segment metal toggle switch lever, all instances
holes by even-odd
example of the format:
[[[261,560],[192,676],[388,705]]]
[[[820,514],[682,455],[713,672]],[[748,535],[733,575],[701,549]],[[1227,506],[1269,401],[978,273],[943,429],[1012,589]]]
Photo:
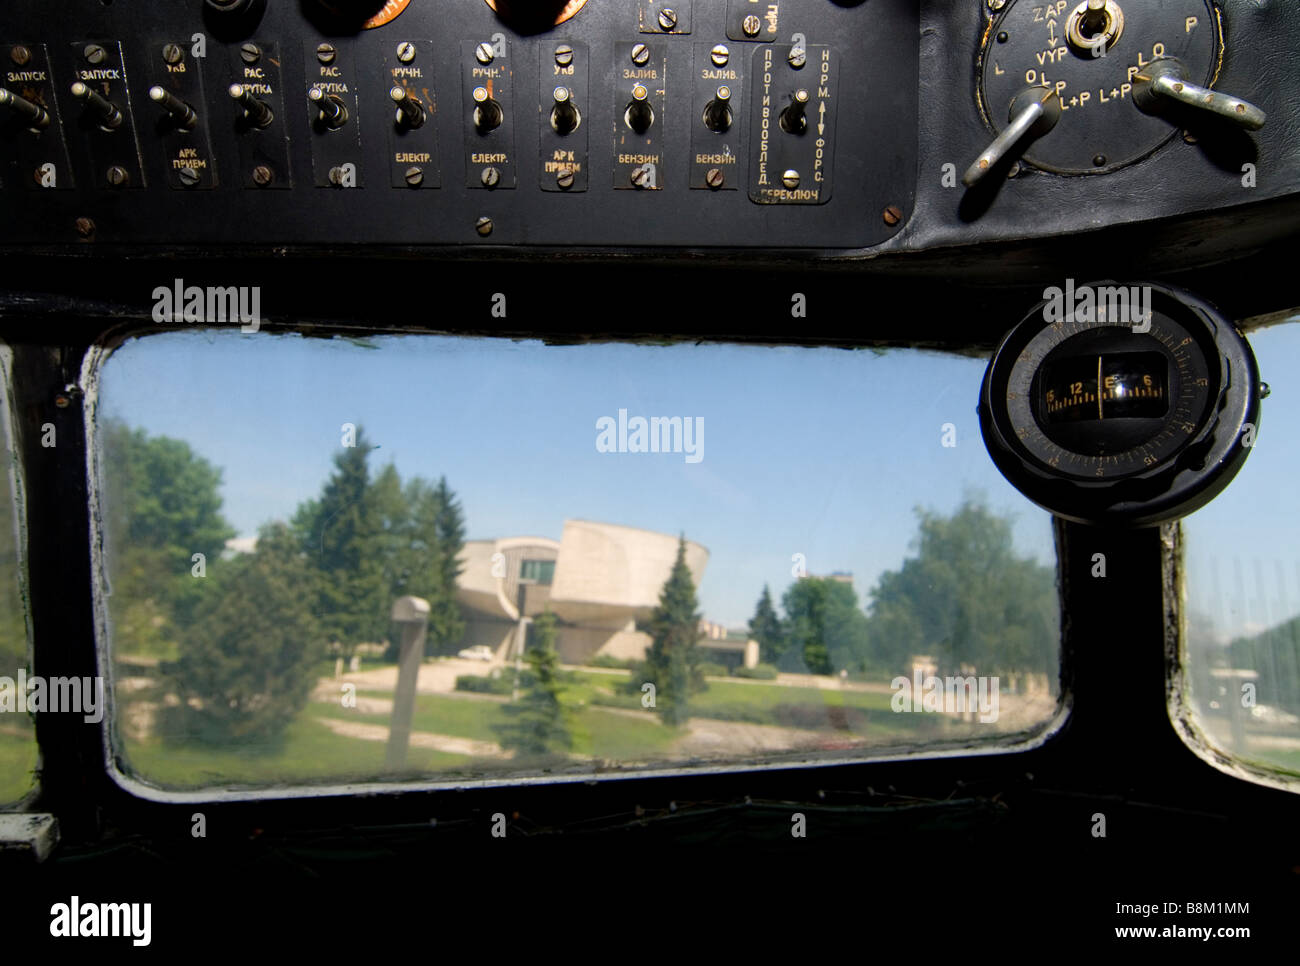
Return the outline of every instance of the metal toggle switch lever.
[[[1265,124],[1266,112],[1244,100],[1209,89],[1191,82],[1188,78],[1186,67],[1176,58],[1161,58],[1151,61],[1134,79],[1132,95],[1134,104],[1145,113],[1158,113],[1165,99],[1194,108],[1207,111],[1219,117],[1229,120],[1248,130],[1258,130]]]
[[[1034,87],[1025,90],[1014,98],[1009,113],[1009,124],[967,170],[963,176],[963,183],[969,188],[980,180],[1026,136],[1040,137],[1052,129],[1060,119],[1062,112],[1060,100],[1053,88]]]

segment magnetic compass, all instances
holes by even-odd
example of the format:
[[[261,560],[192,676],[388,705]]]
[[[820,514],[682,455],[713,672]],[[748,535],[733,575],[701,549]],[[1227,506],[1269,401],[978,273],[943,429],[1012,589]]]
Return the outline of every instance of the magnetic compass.
[[[1208,502],[1231,481],[1255,443],[1263,388],[1250,346],[1231,323],[1205,303],[1180,290],[1158,285],[1122,286],[1107,282],[1075,288],[1072,282],[1044,293],[1046,298],[1008,334],[990,362],[981,391],[980,420],[986,445],[1000,472],[1028,498],[1058,516],[1080,522],[1145,526],[1184,516]]]

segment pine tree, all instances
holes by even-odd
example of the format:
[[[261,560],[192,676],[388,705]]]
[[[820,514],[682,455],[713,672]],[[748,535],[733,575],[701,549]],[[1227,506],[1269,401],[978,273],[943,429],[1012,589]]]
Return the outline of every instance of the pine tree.
[[[368,460],[372,446],[358,426],[354,446],[346,447],[334,457],[335,472],[325,484],[320,499],[301,505],[293,523],[317,577],[317,611],[328,640],[339,643],[344,658],[350,657],[358,643],[381,640],[388,628],[388,610],[391,605],[384,582],[383,528],[380,511],[371,487]]]
[[[700,667],[701,660],[698,645],[700,617],[693,578],[685,559],[685,536],[679,538],[678,552],[671,572],[661,592],[659,603],[646,626],[653,638],[638,682],[634,677],[633,684],[639,689],[643,683],[652,683],[655,687],[656,707],[662,709],[665,722],[674,726],[682,724],[689,718],[690,696],[706,688]]]
[[[432,563],[433,583],[428,598],[431,606],[426,647],[429,654],[451,653],[458,649],[465,632],[465,624],[457,598],[457,580],[463,569],[459,557],[464,547],[465,527],[461,507],[452,490],[448,487],[446,477],[441,477],[432,494],[432,503],[434,525]]]
[[[785,629],[774,607],[769,588],[765,583],[762,595],[758,602],[755,613],[749,624],[749,635],[760,645],[760,660],[772,664],[777,664],[787,647],[787,639]]]
[[[562,689],[559,676],[559,657],[555,649],[557,629],[555,616],[547,609],[533,621],[534,643],[526,651],[524,658],[528,666],[528,689],[519,699],[503,708],[506,719],[497,729],[502,747],[515,750],[518,756],[534,756],[561,753],[572,746],[572,737],[568,715],[562,700]]]

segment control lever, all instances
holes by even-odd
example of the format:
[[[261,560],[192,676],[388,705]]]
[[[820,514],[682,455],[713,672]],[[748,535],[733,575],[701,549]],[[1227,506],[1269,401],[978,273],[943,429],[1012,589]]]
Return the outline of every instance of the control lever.
[[[1061,102],[1054,88],[1033,87],[1023,91],[1013,99],[1009,113],[1009,124],[967,170],[963,176],[963,183],[968,187],[972,187],[1003,159],[1024,136],[1039,138],[1054,128],[1062,114]]]
[[[45,108],[5,89],[0,87],[0,107],[9,107],[25,118],[32,129],[42,129],[48,126],[50,118],[49,113]]]
[[[1237,124],[1248,130],[1258,130],[1265,124],[1266,112],[1244,100],[1209,89],[1191,82],[1185,66],[1176,58],[1169,57],[1154,60],[1143,68],[1143,72],[1135,75],[1132,96],[1134,104],[1145,113],[1158,114],[1166,99],[1194,108],[1206,111]]]
[[[74,97],[85,102],[99,117],[100,125],[107,130],[114,130],[121,126],[124,118],[120,109],[110,101],[90,88],[82,82],[78,81],[71,84],[71,92]]]

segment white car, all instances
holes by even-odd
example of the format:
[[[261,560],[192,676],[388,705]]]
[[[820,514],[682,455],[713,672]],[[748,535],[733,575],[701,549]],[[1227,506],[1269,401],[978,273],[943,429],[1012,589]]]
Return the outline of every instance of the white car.
[[[494,658],[494,654],[491,648],[485,645],[477,645],[462,650],[458,652],[458,657],[464,659],[483,661],[491,662]]]

